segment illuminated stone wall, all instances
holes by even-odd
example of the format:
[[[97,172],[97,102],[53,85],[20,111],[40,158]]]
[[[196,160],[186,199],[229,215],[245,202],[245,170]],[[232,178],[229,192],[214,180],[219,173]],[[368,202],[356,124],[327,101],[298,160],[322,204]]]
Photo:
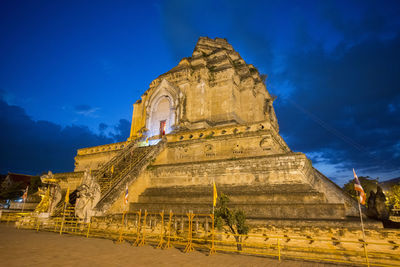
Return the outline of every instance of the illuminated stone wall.
[[[154,99],[165,97],[169,98],[171,114],[168,121],[171,130],[211,128],[219,125],[238,124],[244,124],[265,121],[270,122],[274,127],[278,128],[274,111],[272,107],[273,98],[269,94],[260,75],[255,67],[246,63],[227,41],[219,38],[211,39],[202,36],[198,42],[191,57],[182,59],[176,67],[166,73],[161,75],[150,84],[149,88],[134,105],[130,140],[144,135],[148,136],[154,136],[159,123],[151,118],[154,111]]]

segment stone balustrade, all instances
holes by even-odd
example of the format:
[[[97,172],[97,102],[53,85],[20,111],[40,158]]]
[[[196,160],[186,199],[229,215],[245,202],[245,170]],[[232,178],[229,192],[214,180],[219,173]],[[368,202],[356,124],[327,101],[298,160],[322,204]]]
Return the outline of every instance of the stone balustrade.
[[[121,150],[122,149],[130,142],[127,141],[123,141],[125,142],[121,142],[104,145],[97,146],[79,149],[77,151],[77,155],[85,155],[89,154],[105,152]]]
[[[175,134],[170,134],[166,136],[168,142],[176,142],[192,140],[199,139],[207,139],[212,137],[233,135],[242,133],[255,132],[262,130],[268,130],[272,129],[275,130],[272,126],[270,122],[266,121],[261,122],[248,125],[236,125],[216,127],[205,129],[194,130],[185,132],[179,132]],[[280,141],[284,142],[282,138]]]

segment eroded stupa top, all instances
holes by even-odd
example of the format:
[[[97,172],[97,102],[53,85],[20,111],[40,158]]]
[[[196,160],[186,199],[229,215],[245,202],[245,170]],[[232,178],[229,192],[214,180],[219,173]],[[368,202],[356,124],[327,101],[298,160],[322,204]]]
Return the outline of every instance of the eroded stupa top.
[[[150,84],[150,88],[157,85],[163,78],[171,79],[170,75],[177,74],[172,78],[179,82],[177,77],[185,76],[185,70],[190,70],[195,71],[201,69],[207,70],[211,72],[211,80],[215,80],[212,74],[220,72],[225,70],[237,75],[235,82],[238,84],[242,81],[247,84],[251,85],[255,84],[265,88],[264,82],[265,82],[266,75],[260,75],[259,71],[251,64],[247,64],[242,58],[239,53],[234,50],[231,44],[229,44],[227,40],[222,38],[217,38],[213,39],[206,37],[200,37],[195,47],[191,57],[186,57],[181,60],[178,65],[167,72],[161,75]],[[195,74],[192,71],[191,74]]]
[[[234,51],[233,47],[228,43],[226,39],[219,38],[211,39],[207,37],[200,37],[197,43],[193,52],[192,57],[201,56],[209,54],[217,50],[221,50]]]
[[[176,67],[161,75],[151,82],[149,88],[135,104],[132,122],[131,139],[146,132],[150,136],[158,135],[161,128],[165,128],[165,132],[181,129],[195,129],[212,127],[220,125],[237,124],[245,124],[265,121],[269,121],[274,128],[278,131],[278,126],[272,104],[273,100],[266,88],[263,77],[252,64],[247,64],[242,58],[225,39],[219,38],[211,39],[207,37],[200,37],[191,56],[182,59]]]

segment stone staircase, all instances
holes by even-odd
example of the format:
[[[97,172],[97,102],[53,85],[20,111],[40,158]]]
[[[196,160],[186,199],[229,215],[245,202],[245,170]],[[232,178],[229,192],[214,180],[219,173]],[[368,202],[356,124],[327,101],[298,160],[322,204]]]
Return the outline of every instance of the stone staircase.
[[[64,206],[64,201],[63,199],[61,200],[60,201],[55,208],[54,213],[53,211],[52,216],[57,217],[63,216],[62,215],[62,214]]]
[[[71,205],[67,206],[62,215],[66,217],[64,218],[74,218],[75,216],[75,207],[73,206],[69,206]]]
[[[162,139],[157,145],[142,147],[137,147],[134,141],[116,156],[108,162],[97,172],[95,177],[100,185],[101,191],[101,198],[96,207],[96,210],[100,212],[105,212],[116,199],[125,189],[126,184],[130,185],[151,162],[164,148],[166,141]]]
[[[101,166],[94,175],[95,178],[98,182],[100,186],[102,194],[111,188],[115,182],[119,177],[121,172],[129,163],[129,159],[131,159],[134,153],[137,148],[137,142],[134,141],[128,144],[123,150],[110,160]]]
[[[119,156],[120,160],[116,162],[111,166],[109,171],[97,176],[98,180],[101,190],[102,194],[103,194],[115,186],[130,170],[132,168],[139,163],[142,159],[146,157],[146,156],[153,147],[147,146],[149,147],[137,147],[132,150],[130,155],[123,155]],[[113,171],[110,169],[113,168]]]
[[[310,185],[304,184],[287,184],[271,185],[261,184],[257,185],[217,185],[217,190],[219,194],[223,193],[229,196],[231,203],[231,207],[243,210],[247,214],[249,219],[273,219],[277,220],[286,219],[334,219],[338,220],[345,219],[345,205],[340,203],[336,204],[328,203],[324,194],[313,189]],[[154,187],[146,189],[139,197],[138,203],[130,203],[130,210],[145,209],[152,212],[167,211],[172,210],[176,212],[186,212],[190,210],[196,213],[210,213],[212,209],[213,186],[191,186],[169,187]]]
[[[63,212],[65,213],[65,215],[71,216],[75,216],[75,204],[77,196],[76,193],[76,189],[75,191],[69,194],[69,203],[70,203],[64,211],[65,197],[65,195],[63,195],[61,199],[57,205],[54,212],[53,212],[52,216],[57,217],[63,216]],[[66,213],[65,212],[69,211]]]

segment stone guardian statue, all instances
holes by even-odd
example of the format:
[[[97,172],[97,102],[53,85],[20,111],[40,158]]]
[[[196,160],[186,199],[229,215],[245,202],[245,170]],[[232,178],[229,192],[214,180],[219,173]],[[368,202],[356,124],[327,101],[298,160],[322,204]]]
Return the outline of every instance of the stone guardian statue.
[[[36,207],[35,212],[41,213],[45,213],[47,212],[50,216],[55,210],[57,205],[60,201],[62,197],[61,188],[51,171],[47,171],[49,172],[46,174],[41,176],[41,181],[48,186],[39,189],[40,193],[39,193],[42,199],[38,206]]]
[[[90,222],[90,218],[95,215],[94,212],[94,208],[100,200],[101,196],[101,192],[100,187],[95,178],[91,174],[89,170],[85,170],[84,177],[82,183],[77,189],[77,197],[75,207],[75,216],[81,219],[86,223]]]

